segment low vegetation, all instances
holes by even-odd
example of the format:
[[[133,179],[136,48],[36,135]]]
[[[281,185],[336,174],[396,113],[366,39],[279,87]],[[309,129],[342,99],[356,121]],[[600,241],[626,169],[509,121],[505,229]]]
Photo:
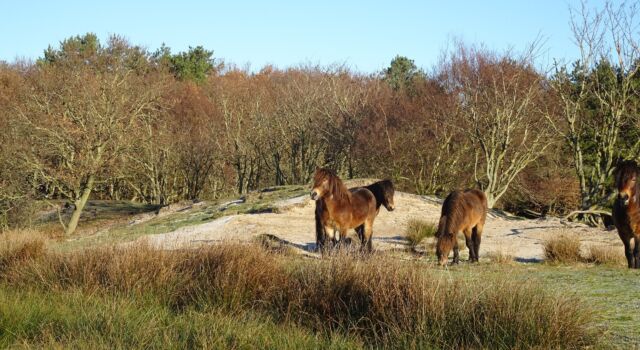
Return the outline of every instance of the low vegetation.
[[[198,346],[221,344],[232,346],[257,344],[248,333],[255,332],[257,339],[268,336],[268,330],[293,329],[291,340],[284,340],[282,333],[269,336],[265,344],[293,347],[313,345],[322,347],[453,348],[515,348],[572,346],[579,347],[595,343],[591,312],[583,306],[578,298],[543,289],[535,284],[500,278],[489,278],[481,284],[444,275],[442,270],[426,269],[424,264],[406,264],[380,256],[375,259],[359,259],[340,255],[323,261],[308,261],[270,253],[256,245],[221,245],[190,251],[159,251],[144,247],[91,249],[63,253],[50,251],[30,242],[14,243],[3,239],[1,248],[0,295],[4,318],[0,319],[6,332],[0,333],[0,344],[10,345],[22,344],[67,346],[93,344],[121,344],[126,347],[159,340],[153,336],[165,336],[177,346],[187,344]],[[223,338],[201,328],[210,320],[221,314],[232,318],[229,323],[239,325],[239,330],[226,325],[221,321],[213,322],[213,327],[230,336]],[[69,316],[79,307],[77,303],[86,304],[85,324]],[[50,291],[52,302],[42,305],[43,291]],[[143,333],[139,323],[155,325],[148,334]],[[177,325],[178,331],[161,328],[166,324]],[[16,291],[22,291],[27,298],[19,298]],[[110,307],[117,311],[105,316]],[[309,338],[312,333],[320,334],[319,338]],[[133,323],[133,328],[118,332]],[[260,326],[259,320],[266,320],[266,325]]]
[[[412,219],[407,223],[407,227],[405,231],[405,237],[411,250],[415,251],[418,246],[427,238],[434,238],[437,232],[437,224],[418,219]]]
[[[571,234],[561,234],[561,235],[548,238],[543,241],[543,245],[546,261],[553,263],[583,263],[604,264],[614,266],[626,266],[626,260],[623,253],[622,245],[615,247],[607,245],[591,245],[586,248],[583,247],[578,236]]]
[[[614,266],[627,266],[627,262],[624,253],[624,249],[621,243],[620,246],[616,247],[609,246],[593,245],[589,246],[585,260],[587,262],[598,264],[604,264]]]
[[[514,256],[511,255],[501,250],[497,250],[499,251],[487,252],[486,256],[492,263],[503,264],[509,264],[514,262]]]
[[[564,233],[557,236],[549,237],[543,241],[543,248],[546,261],[556,263],[574,263],[584,261],[580,253],[580,241],[578,236],[573,234]]]

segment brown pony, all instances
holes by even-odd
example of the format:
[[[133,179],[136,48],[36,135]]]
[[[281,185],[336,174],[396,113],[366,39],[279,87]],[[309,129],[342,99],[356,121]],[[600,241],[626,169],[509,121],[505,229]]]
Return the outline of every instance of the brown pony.
[[[333,171],[325,168],[317,168],[314,177],[314,182],[311,193],[311,199],[318,201],[322,199],[324,207],[319,216],[316,210],[316,217],[320,219],[320,224],[323,228],[328,240],[342,242],[346,237],[348,230],[363,225],[365,230],[362,237],[363,243],[363,250],[365,246],[371,249],[372,226],[377,213],[375,197],[371,191],[365,188],[357,188],[350,191]],[[318,223],[317,225],[317,236],[318,234]]]
[[[613,205],[612,216],[620,238],[624,244],[625,254],[629,268],[640,268],[640,185],[638,181],[640,170],[635,161],[622,161],[616,166],[615,175],[615,179],[618,195]],[[634,246],[632,252],[631,245],[631,239],[634,238]]]
[[[372,192],[376,200],[376,216],[379,212],[379,208],[383,205],[388,211],[393,211],[395,207],[394,202],[394,197],[395,189],[391,180],[386,179],[363,187]],[[316,201],[315,215],[316,231],[316,246],[320,251],[324,248],[326,241],[326,235],[323,224],[323,216],[327,216],[325,201],[321,199]],[[364,236],[364,225],[361,225],[355,228],[362,245],[365,245]],[[372,251],[371,240],[367,241],[369,251]],[[360,188],[359,187],[348,189],[352,193]]]
[[[464,233],[467,246],[469,250],[469,258],[470,262],[477,262],[479,257],[479,249],[483,227],[485,223],[487,210],[488,206],[485,194],[481,191],[473,189],[469,189],[464,191],[455,191],[450,193],[445,200],[443,204],[436,237],[437,237],[436,252],[440,265],[446,265],[449,253],[453,247],[454,252],[453,263],[456,264],[459,262],[459,252],[457,238],[457,234],[460,232]]]

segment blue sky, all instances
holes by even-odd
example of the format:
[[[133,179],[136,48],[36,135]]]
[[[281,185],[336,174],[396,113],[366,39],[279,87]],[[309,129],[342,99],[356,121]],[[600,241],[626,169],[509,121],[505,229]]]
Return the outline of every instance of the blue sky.
[[[370,1],[223,1],[81,1],[23,1],[3,2],[0,26],[0,60],[11,61],[17,58],[38,58],[49,44],[56,45],[60,40],[73,35],[94,31],[102,41],[110,34],[122,34],[132,42],[154,50],[164,42],[175,52],[199,45],[214,51],[214,56],[241,66],[250,63],[254,71],[269,63],[281,68],[302,63],[344,63],[361,72],[373,72],[384,68],[395,55],[400,54],[415,60],[418,66],[428,69],[436,63],[441,51],[453,36],[471,43],[483,43],[494,49],[521,48],[541,34],[545,41],[541,64],[556,58],[575,58],[577,53],[571,41],[568,8],[579,6],[578,0],[508,0]]]

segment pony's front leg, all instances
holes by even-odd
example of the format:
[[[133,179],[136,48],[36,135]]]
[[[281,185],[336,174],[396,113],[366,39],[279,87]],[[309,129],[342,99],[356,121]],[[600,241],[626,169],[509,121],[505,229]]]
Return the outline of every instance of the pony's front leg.
[[[325,240],[326,246],[330,249],[334,248],[338,242],[336,240],[336,231],[335,227],[327,225],[325,226],[324,227],[326,236]]]
[[[337,228],[335,236],[336,236],[337,244],[340,247],[346,247],[347,243],[347,235],[349,231],[346,227],[340,227],[338,228]]]
[[[452,264],[459,264],[459,249],[458,244],[457,235],[454,235],[453,240],[454,238],[453,254],[454,252],[453,260]]]
[[[632,250],[630,245],[631,243],[631,239],[625,240],[623,238],[623,242],[625,251],[625,256],[627,260],[628,264],[628,268],[634,268],[635,266],[635,258]]]

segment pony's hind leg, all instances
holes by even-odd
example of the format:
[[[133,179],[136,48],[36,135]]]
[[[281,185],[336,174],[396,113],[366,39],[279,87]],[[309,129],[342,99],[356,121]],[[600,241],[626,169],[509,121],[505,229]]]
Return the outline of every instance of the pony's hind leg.
[[[474,248],[475,260],[477,263],[479,260],[479,248],[480,246],[483,227],[480,223],[473,228],[472,233],[472,239]]]
[[[373,249],[372,248],[372,221],[368,220],[358,228],[363,227],[363,233],[361,241],[361,251],[371,253]]]
[[[475,250],[472,238],[472,234],[470,229],[465,229],[464,232],[465,239],[465,243],[469,251],[469,261],[473,263],[476,259],[476,257]]]

